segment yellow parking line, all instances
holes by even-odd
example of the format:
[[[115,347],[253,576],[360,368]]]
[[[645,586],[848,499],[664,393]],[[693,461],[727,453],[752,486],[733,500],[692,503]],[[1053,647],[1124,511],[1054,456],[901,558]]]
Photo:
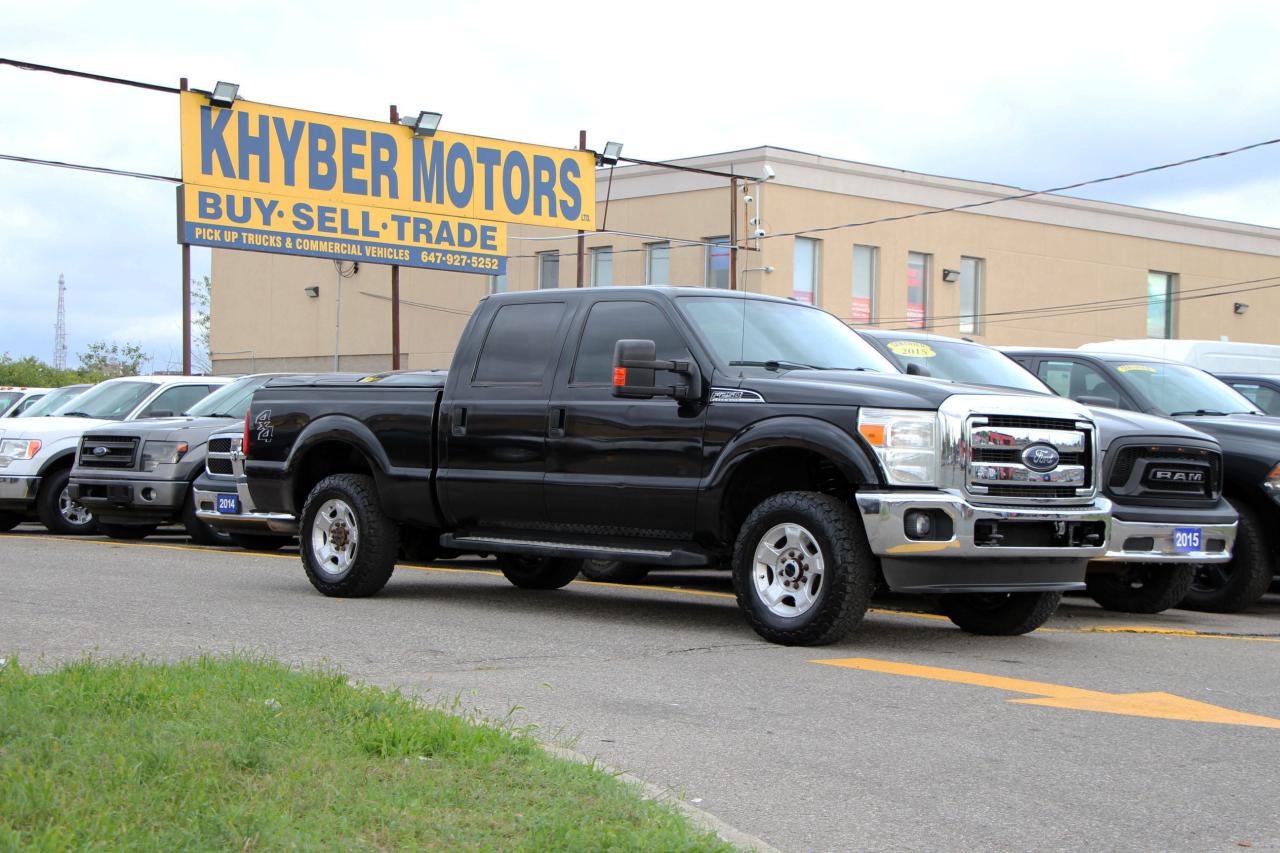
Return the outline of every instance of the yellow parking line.
[[[1280,643],[1280,637],[1236,635],[1152,626],[1087,626],[1078,628],[1044,627],[1037,629],[1035,633],[1086,634],[1125,634],[1167,636],[1182,638],[1228,640],[1268,643]],[[296,554],[282,554],[248,551],[226,551],[203,546],[93,539],[49,535],[11,534],[0,534],[0,539],[23,539],[29,541],[59,541],[117,547],[147,548],[294,560],[300,559]],[[735,594],[716,591],[640,584],[627,584],[579,579],[572,582],[580,585],[678,594],[734,600]],[[502,573],[497,570],[397,564],[397,568],[446,573],[477,574],[501,577]],[[871,607],[867,612],[876,614],[949,622],[948,617],[938,614],[888,608]]]

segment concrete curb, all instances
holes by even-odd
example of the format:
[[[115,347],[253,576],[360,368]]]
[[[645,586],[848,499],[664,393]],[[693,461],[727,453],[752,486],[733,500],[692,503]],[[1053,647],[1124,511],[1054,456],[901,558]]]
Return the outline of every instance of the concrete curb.
[[[598,759],[563,747],[542,743],[543,749],[556,757],[595,767],[641,790],[645,798],[672,806],[682,813],[701,829],[715,834],[722,839],[742,849],[766,853],[780,853],[782,852],[759,838],[739,830],[712,814],[694,806],[675,794],[670,790],[651,783],[631,773],[614,768]]]

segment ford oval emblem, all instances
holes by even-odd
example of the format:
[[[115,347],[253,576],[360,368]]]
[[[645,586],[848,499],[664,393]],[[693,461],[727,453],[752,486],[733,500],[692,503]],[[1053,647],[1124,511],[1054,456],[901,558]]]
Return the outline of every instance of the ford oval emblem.
[[[1060,455],[1057,449],[1048,444],[1034,444],[1025,448],[1022,453],[1022,462],[1028,469],[1039,472],[1048,472],[1054,470],[1059,465]]]
[[[108,451],[107,447],[101,446],[95,446],[92,451],[93,455],[99,457],[107,455]]]

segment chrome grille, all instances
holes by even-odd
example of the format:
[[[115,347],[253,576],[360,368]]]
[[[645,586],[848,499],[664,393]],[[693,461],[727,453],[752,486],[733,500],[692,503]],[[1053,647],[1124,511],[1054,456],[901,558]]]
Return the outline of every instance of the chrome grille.
[[[206,458],[206,471],[208,475],[216,477],[233,477],[235,473],[233,465],[233,456],[241,450],[242,438],[239,434],[232,436],[217,436],[210,438]]]
[[[78,459],[78,464],[85,467],[123,469],[133,467],[139,442],[138,437],[104,436],[87,435],[82,438]]]
[[[210,438],[208,449],[209,453],[229,453],[232,449],[233,437],[227,436]]]
[[[1088,422],[1056,418],[993,414],[971,416],[966,423],[966,442],[967,450],[965,488],[970,494],[994,498],[1061,499],[1092,496],[1094,455],[1092,428]],[[1048,470],[1034,467],[1023,457],[1027,448],[1052,448],[1058,459]]]

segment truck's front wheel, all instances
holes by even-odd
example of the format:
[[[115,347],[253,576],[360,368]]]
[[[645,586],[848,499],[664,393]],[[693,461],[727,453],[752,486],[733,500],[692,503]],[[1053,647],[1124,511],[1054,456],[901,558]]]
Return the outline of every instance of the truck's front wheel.
[[[1190,564],[1154,564],[1135,563],[1122,565],[1119,572],[1090,573],[1085,577],[1088,594],[1105,609],[1120,612],[1152,614],[1161,612],[1177,605],[1191,587],[1197,567]]]
[[[970,593],[948,594],[940,596],[940,610],[956,625],[969,633],[993,636],[1010,636],[1028,633],[1043,625],[1057,609],[1062,597],[1061,592],[1016,592],[1012,593]]]
[[[1180,604],[1181,608],[1201,611],[1230,613],[1239,612],[1253,605],[1267,592],[1275,572],[1275,558],[1272,553],[1270,535],[1257,511],[1249,505],[1237,500],[1228,499],[1239,515],[1237,533],[1230,561],[1225,563],[1203,564],[1198,567],[1189,590]]]
[[[314,587],[325,595],[339,597],[360,597],[375,594],[386,584],[394,569],[399,546],[398,528],[382,510],[373,479],[367,475],[337,474],[324,478],[312,489],[303,506],[299,540],[301,556],[308,577]]]
[[[766,499],[746,518],[736,541],[733,565],[733,580],[738,603],[752,629],[769,641],[785,645],[825,645],[840,640],[859,623],[867,610],[876,577],[876,566],[858,517],[849,507],[834,497],[812,492],[785,492]]]

